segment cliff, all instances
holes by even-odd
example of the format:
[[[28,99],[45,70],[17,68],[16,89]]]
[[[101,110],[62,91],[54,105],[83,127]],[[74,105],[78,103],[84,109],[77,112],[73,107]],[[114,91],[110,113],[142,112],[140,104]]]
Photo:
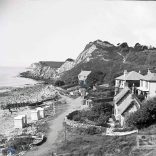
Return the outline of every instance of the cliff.
[[[106,41],[96,40],[96,41],[88,43],[84,49],[76,59],[74,67],[70,70],[66,71],[61,77],[67,84],[71,82],[76,82],[77,75],[79,74],[81,70],[90,70],[95,72],[100,71],[104,73],[105,77],[104,76],[104,81],[108,83],[108,82],[113,83],[114,78],[121,74],[125,68],[129,71],[132,70],[139,71],[139,70],[144,74],[147,70],[147,68],[151,68],[149,69],[154,70],[156,69],[156,48],[150,46],[150,47],[136,43],[134,47],[130,47],[126,42],[117,44],[118,45],[114,45]]]
[[[83,51],[79,54],[76,60],[70,59],[68,59],[64,62],[60,62],[42,61],[38,63],[35,63],[31,65],[27,72],[20,74],[25,77],[29,77],[37,79],[47,79],[52,80],[61,79],[66,82],[66,84],[77,82],[77,76],[81,70],[89,70],[97,72],[98,71],[103,72],[105,76],[105,81],[112,81],[116,76],[120,75],[123,71],[124,69],[137,71],[141,70],[143,74],[147,68],[149,68],[153,70],[155,70],[156,66],[156,48],[150,46],[150,47],[136,43],[134,47],[130,47],[126,42],[117,44],[118,45],[114,45],[106,41],[96,40],[96,41],[88,43],[85,47]]]
[[[59,62],[45,61],[41,61],[37,63],[33,63],[30,67],[26,68],[28,69],[27,71],[20,74],[21,76],[35,79],[48,80],[55,80],[59,78],[64,72],[69,70],[73,67],[75,63],[73,59],[68,59],[64,62]]]

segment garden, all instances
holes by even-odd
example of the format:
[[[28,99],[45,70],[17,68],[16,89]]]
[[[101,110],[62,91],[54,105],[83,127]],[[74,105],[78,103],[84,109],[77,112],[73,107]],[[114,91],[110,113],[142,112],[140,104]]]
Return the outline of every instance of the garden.
[[[94,106],[89,110],[78,110],[74,111],[69,114],[68,114],[67,118],[70,120],[79,121],[77,122],[83,123],[90,124],[98,126],[108,127],[108,122],[110,117],[111,119],[113,108],[113,106],[108,103],[104,102],[102,103],[98,103],[94,104]]]
[[[126,123],[128,127],[131,127],[136,128],[140,130],[144,129],[156,124],[156,97],[153,98],[148,100],[142,103],[142,105],[139,110],[135,111],[137,112],[131,113],[128,117],[127,115]]]

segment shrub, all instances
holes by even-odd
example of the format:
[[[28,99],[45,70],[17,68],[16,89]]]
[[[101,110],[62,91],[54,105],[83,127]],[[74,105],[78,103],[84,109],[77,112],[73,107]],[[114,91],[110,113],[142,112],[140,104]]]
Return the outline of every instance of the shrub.
[[[67,119],[72,120],[73,120],[73,116],[77,115],[79,112],[77,109],[76,111],[74,111],[72,112],[67,115]]]
[[[79,113],[75,115],[74,114],[73,119],[75,121],[80,121],[81,119],[81,114]]]
[[[64,81],[58,80],[55,82],[55,86],[61,86],[65,85]]]
[[[87,80],[87,82],[90,87],[91,87],[97,83],[101,83],[99,84],[103,83],[104,78],[106,75],[106,74],[100,71],[93,71],[88,75]]]
[[[106,114],[107,112],[107,115],[111,115],[112,113],[113,106],[108,103],[98,103],[94,105],[94,108],[93,106],[91,111],[96,112],[97,112],[97,115],[98,113],[100,117],[100,114]]]
[[[110,114],[108,113],[104,114],[101,114],[97,121],[97,125],[99,126],[103,126],[106,127],[110,117]]]
[[[137,96],[138,98],[141,102],[145,99],[143,95],[141,94]]]
[[[149,126],[155,123],[156,121],[156,98],[152,98],[154,99],[150,99],[150,100],[145,102],[138,111],[135,112],[130,114],[127,118],[126,122],[127,126],[135,127],[139,129],[141,129]]]
[[[113,108],[110,104],[106,103],[100,103],[96,104],[91,110],[75,111],[71,112],[73,113],[68,114],[67,118],[70,120],[78,121],[82,122],[86,122],[84,121],[88,120],[96,122],[96,125],[101,126],[106,126],[108,121],[112,114],[112,108]]]

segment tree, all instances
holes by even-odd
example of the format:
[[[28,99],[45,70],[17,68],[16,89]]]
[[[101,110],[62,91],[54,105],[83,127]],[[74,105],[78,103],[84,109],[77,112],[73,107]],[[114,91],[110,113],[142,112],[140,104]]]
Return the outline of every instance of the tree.
[[[104,72],[98,71],[92,71],[87,78],[87,80],[86,80],[88,85],[91,87],[97,83],[103,83],[104,78],[106,74],[102,73]]]
[[[152,98],[154,99],[151,99],[147,101],[142,105],[140,109],[135,112],[130,114],[126,121],[128,127],[129,126],[134,127],[140,129],[147,127],[155,123],[156,121],[156,98]]]

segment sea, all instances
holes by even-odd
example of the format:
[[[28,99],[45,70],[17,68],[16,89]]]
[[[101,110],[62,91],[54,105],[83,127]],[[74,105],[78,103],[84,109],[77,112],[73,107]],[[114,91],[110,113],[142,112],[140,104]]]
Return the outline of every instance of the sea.
[[[0,92],[4,92],[5,91],[10,89],[8,88],[21,87],[31,85],[33,85],[37,83],[39,82],[28,78],[19,77],[19,74],[22,72],[26,71],[26,68],[22,67],[0,67]]]

